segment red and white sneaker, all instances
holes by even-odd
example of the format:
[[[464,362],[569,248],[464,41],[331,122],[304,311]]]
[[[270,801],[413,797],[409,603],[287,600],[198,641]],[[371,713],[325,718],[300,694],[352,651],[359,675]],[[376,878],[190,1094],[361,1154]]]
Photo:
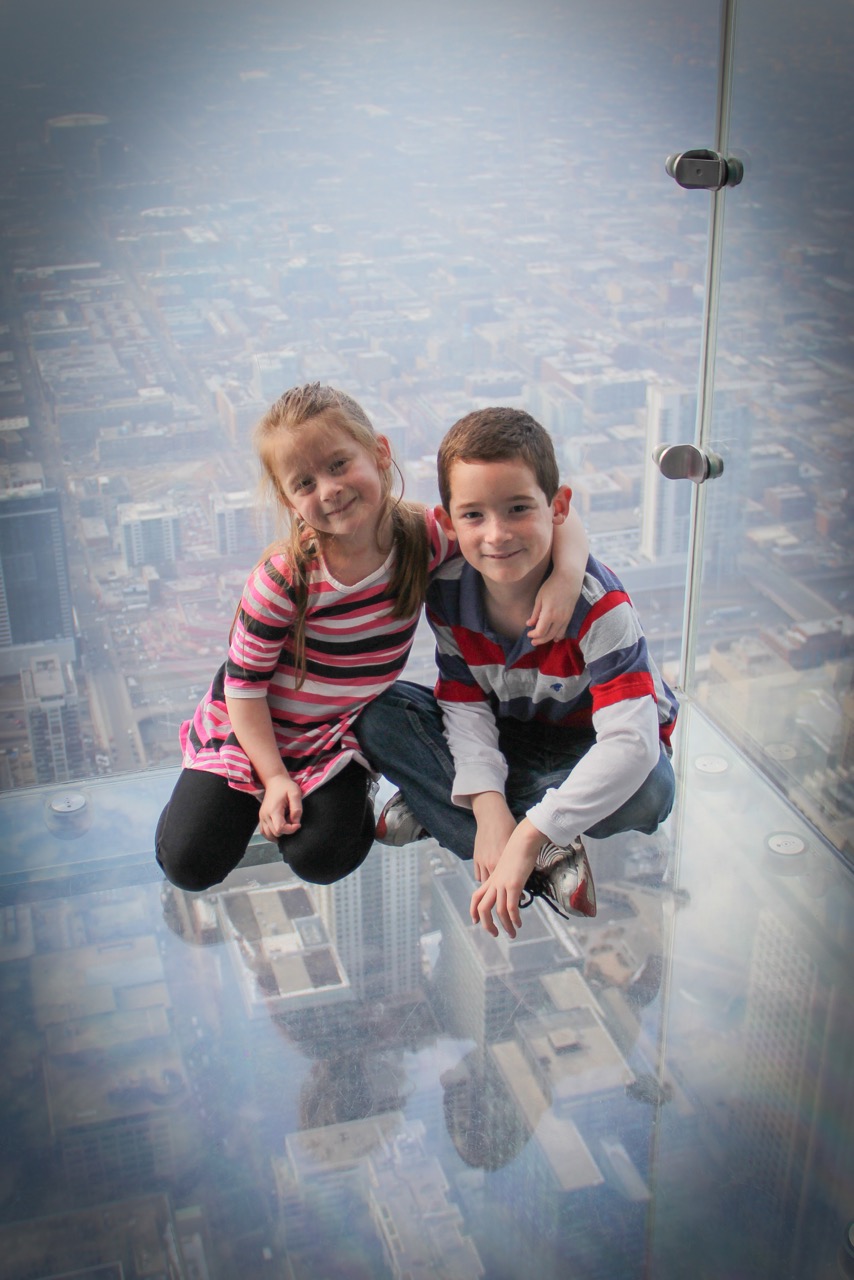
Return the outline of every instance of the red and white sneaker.
[[[382,844],[393,846],[401,846],[428,837],[429,834],[409,809],[401,793],[397,792],[384,806],[376,823],[375,839]]]
[[[581,839],[577,837],[567,849],[548,842],[543,845],[537,857],[537,862],[525,886],[525,892],[530,896],[519,903],[521,907],[529,906],[534,897],[541,897],[558,914],[567,919],[576,916],[595,918],[597,911],[596,894],[587,854]]]

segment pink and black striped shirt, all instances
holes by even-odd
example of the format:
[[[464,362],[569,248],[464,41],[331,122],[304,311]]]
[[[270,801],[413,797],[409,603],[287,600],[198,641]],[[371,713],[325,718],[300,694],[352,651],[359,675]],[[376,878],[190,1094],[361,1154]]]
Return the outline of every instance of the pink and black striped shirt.
[[[305,645],[307,670],[304,683],[298,689],[289,646],[297,611],[288,556],[276,553],[253,571],[245,586],[227,657],[193,716],[180,730],[184,766],[218,773],[237,789],[263,795],[263,788],[231,727],[225,698],[266,698],[271,712],[275,736],[284,764],[306,795],[354,760],[368,768],[352,728],[362,708],[400,677],[410,651],[420,613],[395,619],[388,588],[395,555],[394,549],[382,566],[362,581],[349,586],[334,580],[321,557],[308,564]],[[430,572],[455,552],[430,510],[425,510]]]

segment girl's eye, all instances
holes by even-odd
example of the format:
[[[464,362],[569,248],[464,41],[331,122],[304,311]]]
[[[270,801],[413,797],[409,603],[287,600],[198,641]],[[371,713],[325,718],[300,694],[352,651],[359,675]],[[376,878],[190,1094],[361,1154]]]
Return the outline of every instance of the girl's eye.
[[[337,471],[343,468],[346,464],[346,459],[342,458],[337,460],[336,460],[331,464],[330,469],[333,472]]]

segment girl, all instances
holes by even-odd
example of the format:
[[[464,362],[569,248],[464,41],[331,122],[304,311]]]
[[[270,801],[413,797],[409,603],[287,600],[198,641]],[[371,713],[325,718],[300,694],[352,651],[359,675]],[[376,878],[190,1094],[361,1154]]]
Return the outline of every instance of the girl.
[[[391,448],[351,396],[317,383],[290,389],[267,412],[256,428],[254,440],[267,486],[289,521],[289,541],[267,553],[248,578],[233,624],[228,655],[191,720],[182,725],[183,768],[156,830],[156,855],[167,878],[181,889],[202,890],[220,882],[239,863],[256,828],[278,845],[283,858],[303,880],[330,884],[359,867],[375,838],[370,774],[352,728],[361,708],[399,678],[409,654],[430,572],[454,552],[431,512],[393,496]],[[540,644],[565,628],[579,590],[588,551],[578,521],[563,541],[561,574],[548,579],[531,621]]]

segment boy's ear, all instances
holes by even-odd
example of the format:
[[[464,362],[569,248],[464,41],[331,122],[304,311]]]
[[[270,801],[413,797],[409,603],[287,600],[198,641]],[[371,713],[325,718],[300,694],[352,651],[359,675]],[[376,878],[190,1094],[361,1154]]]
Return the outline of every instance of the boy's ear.
[[[392,456],[390,443],[387,437],[383,435],[377,435],[376,439],[377,445],[376,458],[378,469],[382,471],[388,470],[392,465]]]
[[[438,523],[448,538],[452,541],[456,540],[456,534],[449,514],[444,507],[438,505],[434,507],[434,514]]]
[[[552,512],[553,524],[556,526],[565,522],[570,510],[572,495],[572,490],[567,486],[560,486],[558,489],[552,502]]]

